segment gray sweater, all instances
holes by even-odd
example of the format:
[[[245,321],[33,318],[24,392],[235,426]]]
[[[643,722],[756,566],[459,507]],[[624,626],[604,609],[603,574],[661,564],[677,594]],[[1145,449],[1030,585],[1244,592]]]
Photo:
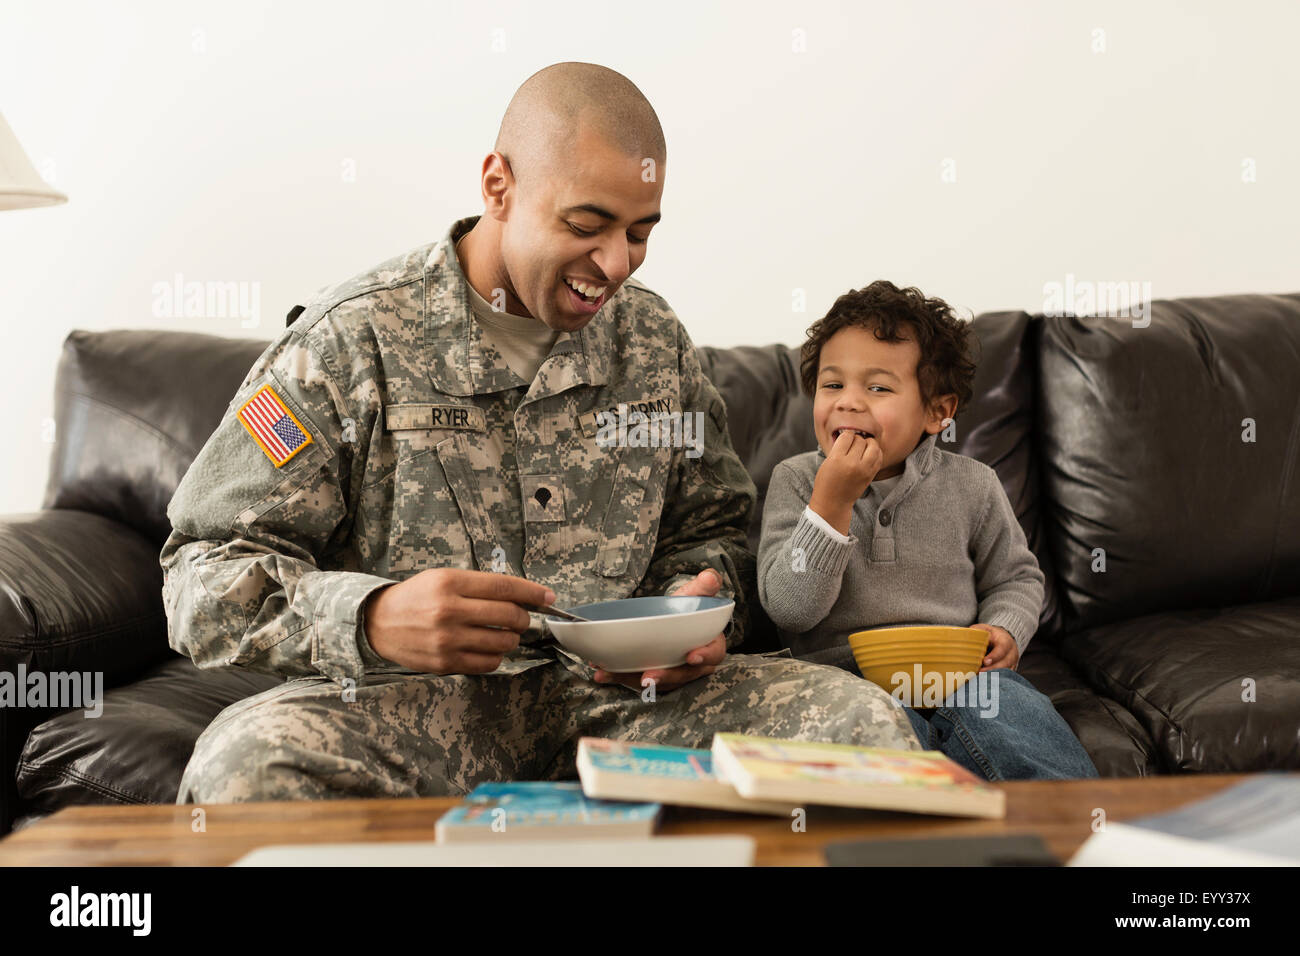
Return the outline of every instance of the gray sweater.
[[[848,541],[807,507],[824,454],[820,449],[788,458],[774,468],[766,497],[758,559],[758,586],[761,603],[781,632],[782,641],[796,657],[856,670],[846,637],[853,632],[880,627],[925,624],[964,626],[981,622],[1007,629],[1023,653],[1037,628],[1045,581],[994,470],[974,459],[936,448],[937,435],[928,435],[907,458],[901,478],[882,494],[874,483],[854,505]]]

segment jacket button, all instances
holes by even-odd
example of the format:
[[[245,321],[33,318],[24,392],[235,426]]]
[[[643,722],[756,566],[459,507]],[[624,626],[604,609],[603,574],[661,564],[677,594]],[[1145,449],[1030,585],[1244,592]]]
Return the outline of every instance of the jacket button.
[[[879,514],[878,519],[881,526],[889,526],[891,522],[891,513],[887,510],[882,510]]]

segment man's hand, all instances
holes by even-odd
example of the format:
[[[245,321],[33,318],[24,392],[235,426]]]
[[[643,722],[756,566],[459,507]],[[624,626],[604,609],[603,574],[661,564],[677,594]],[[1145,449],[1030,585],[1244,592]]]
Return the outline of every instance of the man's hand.
[[[518,647],[519,637],[530,625],[529,613],[516,603],[551,604],[556,598],[554,592],[539,583],[503,574],[461,569],[427,569],[402,582],[384,587],[368,596],[364,610],[365,636],[377,655],[418,672],[438,674],[485,674],[497,669],[505,655]]]
[[[809,507],[844,535],[849,533],[853,504],[864,494],[883,463],[883,452],[876,438],[864,438],[855,432],[845,430],[840,434],[817,471]]]
[[[1005,629],[981,623],[977,623],[969,626],[989,632],[990,637],[989,644],[981,671],[1003,668],[1016,669],[1020,655],[1019,648],[1013,637]]]
[[[726,655],[725,636],[721,633],[708,644],[689,651],[686,656],[686,663],[672,668],[648,670],[639,676],[635,674],[614,674],[598,669],[592,678],[599,683],[618,683],[639,691],[651,680],[656,684],[656,694],[670,691],[684,684],[713,672]],[[679,596],[714,596],[721,587],[721,577],[713,570],[707,569],[698,574],[695,579],[670,593]]]

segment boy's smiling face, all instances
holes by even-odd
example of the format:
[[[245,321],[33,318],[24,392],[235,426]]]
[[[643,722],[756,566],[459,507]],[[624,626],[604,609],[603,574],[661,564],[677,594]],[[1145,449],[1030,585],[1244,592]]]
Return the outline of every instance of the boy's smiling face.
[[[854,429],[871,435],[881,446],[883,461],[876,478],[890,478],[902,473],[905,461],[924,435],[939,433],[945,420],[956,413],[956,396],[939,396],[927,410],[917,376],[921,350],[911,336],[900,342],[881,342],[870,329],[850,325],[839,330],[823,344],[819,357],[817,386],[814,398],[814,430],[820,446],[828,455],[842,429]]]

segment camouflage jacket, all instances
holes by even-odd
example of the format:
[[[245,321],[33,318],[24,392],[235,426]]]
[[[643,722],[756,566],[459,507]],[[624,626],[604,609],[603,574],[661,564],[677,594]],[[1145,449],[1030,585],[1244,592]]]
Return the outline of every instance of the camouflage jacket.
[[[478,219],[457,220],[442,238],[313,296],[302,313],[259,357],[167,506],[173,529],[160,554],[170,645],[202,666],[238,665],[280,675],[356,680],[367,670],[398,668],[369,648],[361,608],[372,591],[430,568],[454,567],[513,573],[552,587],[561,606],[667,592],[709,566],[723,574],[722,594],[738,601],[726,642],[733,648],[744,638],[747,600],[755,596],[754,559],[745,538],[756,488],[730,445],[724,403],[701,369],[692,341],[665,300],[630,278],[582,329],[559,337],[531,384],[513,373],[473,319],[455,243]],[[679,413],[679,438],[694,420],[696,446],[650,437],[631,411]],[[523,643],[494,673],[514,672],[549,661],[527,646],[545,636],[543,620],[535,614]]]

